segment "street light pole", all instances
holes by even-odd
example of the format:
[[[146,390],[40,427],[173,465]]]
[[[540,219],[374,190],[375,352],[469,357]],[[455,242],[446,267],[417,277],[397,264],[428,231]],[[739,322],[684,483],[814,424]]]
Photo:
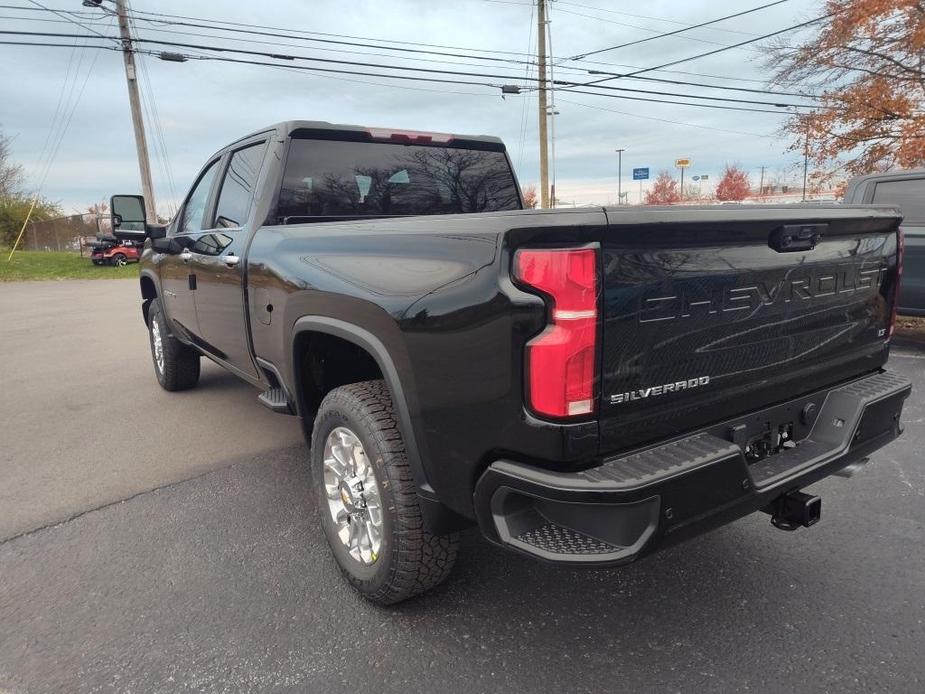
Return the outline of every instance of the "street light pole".
[[[620,148],[615,150],[618,154],[618,205],[622,205],[622,154],[626,149]]]

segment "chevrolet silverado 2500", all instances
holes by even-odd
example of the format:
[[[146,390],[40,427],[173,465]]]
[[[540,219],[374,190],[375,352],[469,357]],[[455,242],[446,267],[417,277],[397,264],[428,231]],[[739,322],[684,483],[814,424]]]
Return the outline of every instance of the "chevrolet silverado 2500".
[[[241,138],[209,158],[169,227],[144,226],[144,199],[117,195],[111,202],[119,232],[130,239],[140,223],[147,238],[139,272],[142,303],[157,380],[169,392],[195,387],[203,354],[261,390],[259,400],[273,411],[300,417],[310,445],[310,464],[322,529],[344,576],[368,599],[392,604],[443,581],[456,559],[458,530],[475,523],[488,540],[539,560],[585,566],[619,565],[760,509],[776,527],[791,530],[818,521],[821,501],[801,488],[862,461],[901,433],[900,414],[911,384],[886,369],[901,270],[902,236],[898,211],[874,206],[731,206],[526,210],[504,146],[498,139],[288,121]]]

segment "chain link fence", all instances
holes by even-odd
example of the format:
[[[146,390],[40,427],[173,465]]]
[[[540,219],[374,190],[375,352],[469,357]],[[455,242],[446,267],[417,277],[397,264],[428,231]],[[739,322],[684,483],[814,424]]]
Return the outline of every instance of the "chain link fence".
[[[30,222],[18,247],[20,250],[39,251],[67,251],[78,252],[81,256],[89,254],[89,243],[99,235],[108,235],[112,233],[111,216],[107,214],[85,213],[36,222]]]

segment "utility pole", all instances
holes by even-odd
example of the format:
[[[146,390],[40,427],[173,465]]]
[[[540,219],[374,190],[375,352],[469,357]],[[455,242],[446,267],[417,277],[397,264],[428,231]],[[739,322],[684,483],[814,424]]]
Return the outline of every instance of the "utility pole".
[[[123,58],[135,137],[137,154],[147,218],[147,222],[151,224],[157,224],[156,206],[146,139],[137,82],[137,76],[133,50],[133,45],[128,22],[126,0],[115,0],[118,21],[122,44]]]
[[[547,30],[548,44],[549,77],[550,86],[549,93],[550,97],[549,112],[550,139],[551,169],[550,200],[550,205],[553,209],[557,206],[556,189],[556,135],[555,126],[556,116],[560,114],[556,111],[554,80],[554,68],[553,51],[551,27],[551,21],[547,21],[546,26]]]
[[[622,205],[622,154],[626,149],[620,148],[615,150],[618,154],[618,205]]]
[[[538,96],[540,155],[540,187],[541,191],[540,202],[541,209],[550,207],[549,192],[547,121],[548,117],[547,98],[546,34],[546,0],[537,0],[538,75],[539,79],[539,92]]]
[[[809,146],[808,132],[805,138],[804,151],[803,190],[802,195],[802,201],[806,203],[807,197],[807,184],[808,168]]]
[[[761,166],[760,181],[759,190],[758,192],[759,198],[763,198],[763,186],[765,174],[766,166]]]

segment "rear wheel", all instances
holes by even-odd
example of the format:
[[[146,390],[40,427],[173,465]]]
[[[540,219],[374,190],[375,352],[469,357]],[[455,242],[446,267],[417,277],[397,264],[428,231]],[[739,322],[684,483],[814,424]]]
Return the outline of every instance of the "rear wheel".
[[[165,390],[174,391],[189,389],[197,384],[200,373],[200,355],[195,350],[176,339],[169,331],[159,300],[155,298],[151,303],[148,314],[149,336],[154,366],[158,381]]]
[[[448,576],[456,559],[458,544],[458,535],[436,536],[425,529],[414,483],[388,389],[383,381],[367,381],[337,388],[328,393],[320,405],[313,428],[311,456],[313,478],[326,539],[346,579],[367,599],[382,604],[393,604],[421,593],[437,585]]]

